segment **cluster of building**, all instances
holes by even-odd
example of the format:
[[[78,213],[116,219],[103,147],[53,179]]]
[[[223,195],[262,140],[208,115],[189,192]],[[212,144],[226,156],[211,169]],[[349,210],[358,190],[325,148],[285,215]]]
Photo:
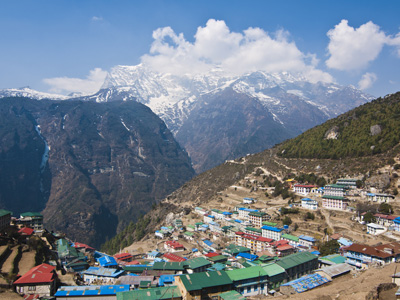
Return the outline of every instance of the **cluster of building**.
[[[389,203],[395,198],[393,195],[382,193],[373,193],[361,190],[357,192],[357,179],[338,179],[335,184],[328,184],[323,187],[319,187],[315,185],[299,184],[294,184],[293,181],[290,181],[293,191],[297,194],[306,196],[310,195],[314,195],[322,199],[321,207],[328,209],[344,210],[348,209],[350,200],[348,198],[349,195],[364,195],[366,200],[375,203]],[[319,201],[308,198],[303,198],[301,204],[303,208],[313,210],[318,209]]]

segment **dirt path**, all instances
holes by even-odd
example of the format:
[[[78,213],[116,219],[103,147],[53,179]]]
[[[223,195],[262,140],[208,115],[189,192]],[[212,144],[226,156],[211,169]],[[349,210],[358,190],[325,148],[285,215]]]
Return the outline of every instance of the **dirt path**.
[[[19,263],[19,274],[23,275],[24,274],[34,267],[35,259],[35,251],[30,251],[32,252],[23,252],[22,257]]]
[[[329,212],[324,209],[321,209],[320,211],[323,216],[325,217],[325,221],[328,226],[331,230],[331,232],[335,232],[334,229],[334,227],[332,223],[331,224],[330,216]]]
[[[14,247],[13,249],[12,247],[12,252],[4,263],[2,267],[2,273],[7,273],[11,272],[13,267],[13,263],[14,259],[18,252],[18,247]]]

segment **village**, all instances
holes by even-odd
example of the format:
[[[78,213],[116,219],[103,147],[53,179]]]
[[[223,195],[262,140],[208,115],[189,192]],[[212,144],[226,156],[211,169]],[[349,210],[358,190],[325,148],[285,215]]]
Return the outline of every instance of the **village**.
[[[24,258],[24,247],[12,248],[6,244],[0,247],[0,262],[3,275],[16,269],[20,271],[12,282],[3,278],[2,287],[9,287],[26,299],[112,299],[124,300],[145,299],[231,299],[276,298],[299,294],[334,282],[347,274],[356,274],[365,270],[382,267],[400,261],[400,218],[393,214],[393,209],[386,212],[359,212],[357,202],[386,209],[395,203],[395,196],[372,188],[362,189],[357,179],[339,178],[333,183],[322,186],[299,182],[292,178],[286,179],[284,184],[293,195],[288,199],[267,197],[274,189],[259,184],[262,174],[256,173],[223,191],[205,207],[195,207],[188,213],[179,215],[169,214],[161,226],[149,237],[124,249],[114,255],[103,253],[85,244],[70,240],[62,235],[47,232],[43,227],[43,217],[38,213],[27,212],[16,218],[11,218],[12,212],[0,210],[0,224],[2,232],[11,225],[18,232],[13,235],[27,245],[32,245],[31,239],[39,237],[49,249],[51,257],[21,274],[22,267],[4,269],[5,265],[15,263]],[[392,283],[391,290],[400,282],[400,272],[381,280],[386,283]],[[400,300],[400,288],[396,295]]]
[[[31,246],[30,240],[39,237],[48,246],[52,258],[31,268],[10,282],[3,278],[2,287],[9,287],[26,299],[82,299],[93,298],[106,299],[241,299],[259,297],[277,298],[304,292],[328,284],[349,273],[355,274],[370,268],[377,268],[400,261],[400,217],[387,213],[357,212],[355,199],[362,199],[366,203],[388,206],[394,202],[395,196],[357,187],[357,179],[339,179],[334,183],[322,186],[300,183],[288,178],[285,184],[299,201],[279,199],[275,200],[264,200],[259,196],[271,192],[271,188],[260,186],[254,178],[247,177],[238,186],[232,186],[220,193],[215,201],[209,202],[207,208],[195,207],[187,214],[176,217],[173,213],[167,217],[166,223],[154,232],[154,236],[140,248],[135,244],[112,256],[101,252],[89,246],[46,231],[43,226],[43,216],[38,213],[27,212],[16,218],[11,218],[12,212],[0,210],[1,232],[11,226],[17,230],[18,239]],[[3,275],[16,269],[15,264],[24,258],[24,248],[5,245],[0,248],[0,259]],[[386,278],[384,282],[399,283],[400,273],[396,273],[390,278]],[[339,215],[344,214],[342,228],[334,226]],[[326,226],[312,224],[320,218]],[[303,222],[295,222],[299,217]],[[396,294],[400,299],[400,289]],[[352,235],[349,226],[354,229]]]

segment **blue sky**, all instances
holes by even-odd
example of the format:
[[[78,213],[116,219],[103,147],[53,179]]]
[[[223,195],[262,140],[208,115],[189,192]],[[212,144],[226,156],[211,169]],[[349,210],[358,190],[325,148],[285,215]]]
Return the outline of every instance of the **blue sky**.
[[[170,66],[179,71],[206,69],[210,64],[219,64],[236,72],[252,70],[259,68],[268,71],[284,71],[301,72],[314,80],[333,81],[343,85],[352,84],[375,96],[380,96],[400,90],[400,1],[234,1],[165,1],[104,1],[100,0],[86,1],[0,0],[0,88],[16,88],[29,85],[33,89],[67,94],[75,89],[88,93],[98,88],[106,73],[115,65],[133,65],[144,62],[161,71],[170,71]]]

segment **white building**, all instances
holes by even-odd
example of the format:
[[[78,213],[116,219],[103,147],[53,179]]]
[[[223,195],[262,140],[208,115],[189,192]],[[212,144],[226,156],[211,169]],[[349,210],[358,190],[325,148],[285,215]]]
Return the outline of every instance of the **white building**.
[[[367,233],[373,235],[378,235],[386,231],[386,228],[384,226],[377,224],[373,223],[369,223],[368,225],[367,223]]]
[[[317,210],[318,208],[318,202],[309,198],[304,198],[300,200],[302,201],[301,202],[302,208],[303,208],[311,210]]]
[[[262,236],[268,238],[275,240],[277,240],[276,241],[281,239],[283,229],[265,225],[261,227],[262,231]]]
[[[305,195],[307,195],[312,192],[310,191],[317,187],[318,186],[313,185],[295,184],[293,187],[293,191],[298,194]]]
[[[394,200],[395,197],[393,195],[380,193],[368,193],[367,196],[368,200],[371,201],[381,203],[388,203],[393,200]]]

